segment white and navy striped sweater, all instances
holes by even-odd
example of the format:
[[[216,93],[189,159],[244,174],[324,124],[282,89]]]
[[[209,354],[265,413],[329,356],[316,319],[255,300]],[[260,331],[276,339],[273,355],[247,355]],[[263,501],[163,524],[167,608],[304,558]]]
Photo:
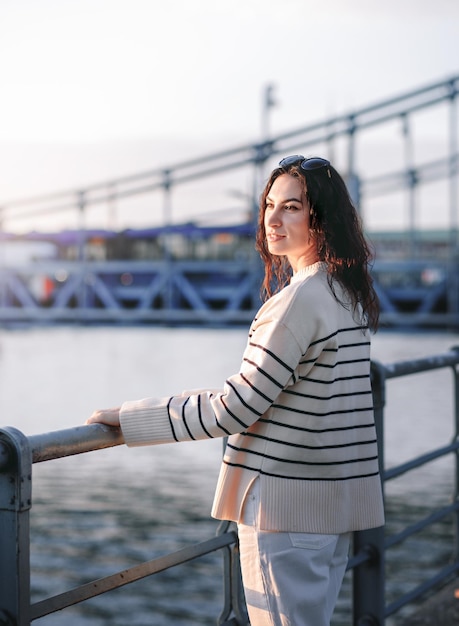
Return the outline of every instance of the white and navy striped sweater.
[[[339,533],[379,526],[385,522],[379,473],[370,381],[370,341],[368,329],[354,318],[351,308],[341,305],[345,297],[338,284],[334,284],[335,298],[327,280],[326,266],[321,262],[298,271],[285,288],[262,306],[252,324],[240,371],[227,380],[222,391],[191,392],[169,398],[151,398],[123,404],[121,412],[121,427],[127,445],[143,445],[228,436],[212,512],[215,518],[240,521],[244,499],[250,485],[256,477],[260,482],[261,496],[260,529],[296,532]]]

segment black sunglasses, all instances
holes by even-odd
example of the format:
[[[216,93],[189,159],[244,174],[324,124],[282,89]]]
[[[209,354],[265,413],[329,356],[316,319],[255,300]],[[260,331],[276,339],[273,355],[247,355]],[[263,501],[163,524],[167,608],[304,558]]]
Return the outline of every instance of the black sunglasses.
[[[306,171],[310,171],[330,166],[330,162],[328,160],[318,157],[305,158],[304,156],[300,155],[292,155],[284,158],[279,162],[279,166],[283,168],[287,168],[291,166],[299,163],[301,169]]]

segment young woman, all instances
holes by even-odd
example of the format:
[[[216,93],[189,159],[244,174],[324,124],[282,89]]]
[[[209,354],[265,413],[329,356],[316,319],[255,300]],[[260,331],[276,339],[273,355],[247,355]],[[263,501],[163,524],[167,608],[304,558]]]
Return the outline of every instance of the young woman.
[[[291,156],[282,160],[269,179],[261,197],[257,246],[266,268],[263,289],[267,298],[252,323],[239,372],[228,379],[220,392],[210,391],[127,402],[120,408],[96,411],[86,422],[120,426],[127,446],[138,446],[228,436],[211,515],[238,523],[242,575],[251,626],[329,626],[346,567],[351,532],[383,525],[384,518],[370,380],[370,331],[378,326],[378,305],[368,268],[370,253],[343,179],[326,159]]]

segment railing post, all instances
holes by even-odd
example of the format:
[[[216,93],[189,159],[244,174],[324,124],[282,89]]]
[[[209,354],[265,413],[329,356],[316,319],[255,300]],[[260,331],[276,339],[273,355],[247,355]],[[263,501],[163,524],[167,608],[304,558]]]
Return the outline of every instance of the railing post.
[[[459,373],[457,364],[452,366],[454,390],[454,431],[453,440],[459,439]],[[456,511],[454,518],[454,556],[456,561],[459,561],[459,511]],[[459,452],[457,449],[454,454],[455,472],[455,478],[453,498],[456,502],[459,498]],[[459,346],[454,346],[450,349],[459,355]]]
[[[217,621],[217,626],[250,626],[246,605],[242,581],[240,565],[239,545],[237,540],[236,545],[228,545],[223,551],[224,607]],[[231,527],[237,528],[234,523],[227,521],[221,521],[217,530],[217,535],[223,535],[230,532]],[[222,451],[224,455],[228,438],[226,436],[223,440],[223,447]]]
[[[217,626],[249,626],[249,621],[246,606],[241,575],[239,549],[237,541],[236,544],[227,546],[223,552],[223,571],[224,593],[224,607],[217,621]],[[224,521],[219,524],[217,531],[217,535],[223,535],[229,532],[232,522]]]
[[[370,558],[362,564],[353,569],[353,626],[383,626],[385,619],[385,548],[384,543],[385,537],[384,526],[354,533],[353,545],[354,555],[365,552]],[[372,362],[371,370],[374,410],[378,444],[379,459],[382,487],[384,486],[383,475],[384,468],[383,425],[385,398],[385,371],[384,366],[376,362]]]
[[[385,601],[384,566],[385,561],[384,554],[384,527],[381,527],[354,533],[353,546],[355,555],[364,552],[371,558],[353,569],[353,626],[383,626],[385,622]]]
[[[13,428],[0,429],[0,626],[30,626],[30,547],[29,514],[31,504],[32,456],[27,437],[19,431]]]

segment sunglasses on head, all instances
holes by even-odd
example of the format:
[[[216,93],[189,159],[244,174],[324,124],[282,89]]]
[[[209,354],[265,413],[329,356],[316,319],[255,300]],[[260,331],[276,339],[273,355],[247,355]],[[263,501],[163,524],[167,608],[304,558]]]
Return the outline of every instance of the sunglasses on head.
[[[298,164],[305,171],[309,171],[316,170],[321,168],[330,166],[330,162],[328,160],[318,157],[305,158],[304,156],[300,155],[292,155],[284,158],[279,162],[279,166],[285,168]]]

